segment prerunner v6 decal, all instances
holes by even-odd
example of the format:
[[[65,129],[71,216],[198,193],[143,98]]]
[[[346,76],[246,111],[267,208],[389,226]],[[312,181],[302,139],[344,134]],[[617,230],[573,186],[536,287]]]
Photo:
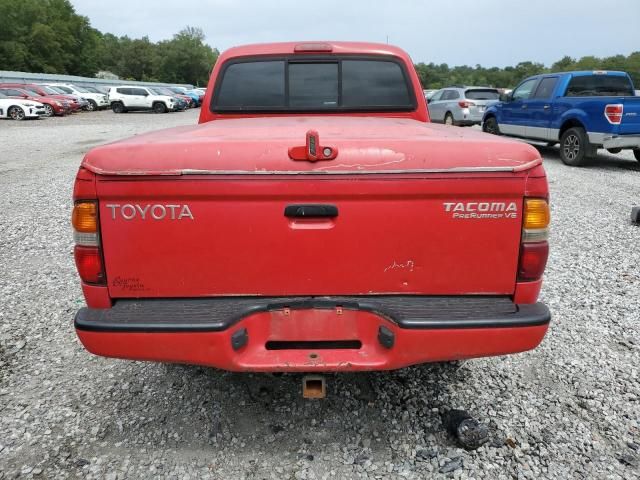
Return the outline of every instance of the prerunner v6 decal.
[[[451,212],[452,218],[461,219],[492,219],[509,218],[514,219],[518,218],[518,210],[516,202],[444,202],[443,205],[445,212]]]

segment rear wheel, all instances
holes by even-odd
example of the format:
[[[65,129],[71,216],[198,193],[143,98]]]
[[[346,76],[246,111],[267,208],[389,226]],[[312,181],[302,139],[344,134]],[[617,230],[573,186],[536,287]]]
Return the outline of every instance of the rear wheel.
[[[571,127],[562,134],[560,141],[560,157],[565,164],[572,166],[579,166],[583,164],[586,158],[595,154],[595,149],[589,142],[584,129],[580,127]]]
[[[640,149],[634,149],[633,151],[634,157],[635,155],[636,160],[640,162]]]
[[[124,105],[120,102],[113,102],[111,106],[113,112],[116,113],[124,113],[125,111]]]
[[[499,127],[497,121],[495,117],[491,116],[492,117],[488,117],[484,123],[482,128],[484,132],[496,135],[500,135],[500,132]]]
[[[54,110],[52,106],[48,104],[44,104],[44,108],[45,112],[44,116],[46,117],[50,117],[54,116]]]
[[[24,120],[25,116],[25,113],[23,109],[17,106],[13,106],[8,110],[8,114],[11,119],[19,121]]]
[[[454,125],[454,120],[452,114],[449,112],[447,112],[444,119],[444,123],[447,125]]]
[[[153,105],[153,111],[156,113],[166,113],[167,109],[165,104],[161,102],[158,102]]]

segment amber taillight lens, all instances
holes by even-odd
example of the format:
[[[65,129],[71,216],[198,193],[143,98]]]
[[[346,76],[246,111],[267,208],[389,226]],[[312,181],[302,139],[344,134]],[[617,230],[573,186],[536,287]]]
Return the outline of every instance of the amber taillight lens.
[[[98,226],[97,203],[94,201],[81,201],[76,203],[75,203],[72,214],[72,224],[76,232],[83,233],[96,233],[98,230]]]

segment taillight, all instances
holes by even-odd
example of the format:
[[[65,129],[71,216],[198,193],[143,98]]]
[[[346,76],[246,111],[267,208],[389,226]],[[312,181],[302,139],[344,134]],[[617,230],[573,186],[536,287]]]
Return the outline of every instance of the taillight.
[[[549,206],[547,200],[542,198],[525,198],[523,218],[523,226],[518,271],[518,281],[522,282],[539,280],[542,276],[545,269],[549,251],[548,240],[548,229],[550,221],[550,217]]]
[[[458,104],[461,108],[467,108],[471,106],[475,106],[475,103],[473,102],[462,100],[463,101],[459,101]]]
[[[624,108],[623,104],[609,104],[605,106],[604,114],[607,119],[609,123],[617,125],[621,124],[623,113]]]
[[[98,205],[96,201],[80,200],[74,204],[72,216],[72,223],[74,230],[74,238],[76,245],[74,249],[74,256],[78,272],[83,282],[95,285],[106,285],[106,280],[100,243]]]
[[[518,275],[518,281],[524,282],[527,281],[535,281],[541,278],[545,269],[549,251],[548,242],[544,241],[545,242],[531,243],[522,243],[521,248]]]
[[[79,202],[75,204],[72,214],[72,224],[76,232],[89,233],[97,233],[97,203],[92,201],[90,202]]]
[[[105,283],[105,278],[101,252],[99,247],[91,247],[76,245],[74,249],[74,256],[78,272],[83,282],[90,284],[99,285]]]

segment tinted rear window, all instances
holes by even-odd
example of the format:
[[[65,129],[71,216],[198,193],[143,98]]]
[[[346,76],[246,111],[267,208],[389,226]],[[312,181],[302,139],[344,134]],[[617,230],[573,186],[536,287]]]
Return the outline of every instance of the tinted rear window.
[[[465,91],[465,98],[473,100],[498,100],[500,96],[498,91],[494,89],[470,89]]]
[[[215,112],[304,111],[353,111],[390,110],[407,111],[415,108],[415,100],[411,94],[407,76],[399,63],[389,60],[358,59],[333,57],[325,59],[302,59],[297,57],[290,59],[257,60],[234,62],[223,68],[212,99],[211,110]]]
[[[294,108],[335,108],[338,104],[339,89],[338,74],[338,63],[291,63],[289,66],[289,105]]]
[[[284,107],[285,103],[284,76],[285,66],[283,61],[262,61],[230,64],[226,69],[218,92],[217,107],[221,109],[246,110],[257,108]]]
[[[565,96],[633,96],[634,94],[630,80],[625,76],[618,76],[602,74],[600,75],[588,75],[571,77]]]
[[[352,61],[344,60],[342,65],[343,106],[356,108],[361,107],[408,107],[413,103],[409,93],[409,89],[401,67],[398,63],[392,62],[357,60]]]

